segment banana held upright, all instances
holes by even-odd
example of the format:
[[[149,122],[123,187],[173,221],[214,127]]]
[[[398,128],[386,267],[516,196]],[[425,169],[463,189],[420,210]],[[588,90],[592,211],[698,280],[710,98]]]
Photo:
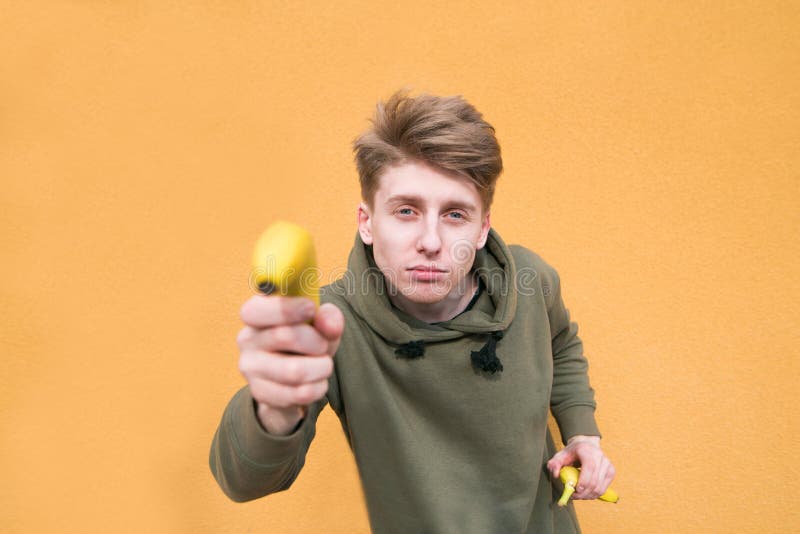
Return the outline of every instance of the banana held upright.
[[[252,260],[251,283],[261,292],[267,294],[275,293],[287,296],[300,296],[310,298],[319,306],[319,293],[318,286],[319,272],[317,267],[315,249],[311,235],[307,230],[293,223],[285,221],[276,221],[263,232],[255,244]]]

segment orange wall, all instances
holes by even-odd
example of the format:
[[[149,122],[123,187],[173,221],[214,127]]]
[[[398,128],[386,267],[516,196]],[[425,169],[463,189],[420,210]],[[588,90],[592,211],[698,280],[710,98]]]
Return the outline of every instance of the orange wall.
[[[496,127],[506,160],[492,219],[507,241],[530,245],[560,270],[568,303],[586,344],[606,451],[616,463],[621,504],[578,503],[586,533],[762,532],[768,522],[776,531],[798,531],[797,468],[798,244],[800,177],[800,8],[794,2],[698,2],[508,3],[455,2],[447,8],[416,2],[311,3],[305,7],[283,2],[95,2],[6,2],[0,16],[1,321],[0,396],[0,523],[4,532],[366,532],[368,528],[354,464],[336,418],[326,411],[306,469],[290,492],[242,505],[225,499],[207,468],[208,447],[226,401],[243,382],[237,370],[238,308],[246,298],[249,250],[261,229],[278,217],[296,220],[314,232],[326,273],[342,267],[353,238],[358,196],[349,143],[366,125],[374,103],[400,86],[468,97]]]

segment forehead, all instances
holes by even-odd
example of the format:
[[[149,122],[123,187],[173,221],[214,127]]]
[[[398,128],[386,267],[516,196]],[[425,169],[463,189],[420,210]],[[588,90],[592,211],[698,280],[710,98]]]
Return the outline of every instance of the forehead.
[[[389,167],[380,175],[378,188],[375,193],[375,200],[379,203],[383,203],[397,197],[418,197],[431,202],[458,202],[479,205],[481,198],[475,185],[471,180],[457,174],[438,169],[422,162],[413,161]]]

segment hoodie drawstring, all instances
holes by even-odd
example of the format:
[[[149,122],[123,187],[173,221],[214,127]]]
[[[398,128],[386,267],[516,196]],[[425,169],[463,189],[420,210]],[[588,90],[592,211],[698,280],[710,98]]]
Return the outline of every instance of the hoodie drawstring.
[[[471,351],[471,363],[476,372],[480,372],[487,373],[491,375],[503,371],[503,366],[496,353],[496,346],[498,341],[503,338],[503,331],[495,331],[490,333],[485,345],[478,351]],[[400,345],[395,351],[396,357],[406,359],[415,359],[423,357],[425,352],[425,344],[423,340],[416,340]]]
[[[415,340],[399,346],[395,351],[398,358],[411,359],[415,359],[424,356],[425,349],[423,340]]]
[[[478,351],[471,351],[471,357],[472,365],[476,372],[484,372],[490,374],[494,374],[503,370],[503,366],[496,354],[496,344],[503,336],[503,331],[495,331],[490,333],[490,336],[485,345]]]

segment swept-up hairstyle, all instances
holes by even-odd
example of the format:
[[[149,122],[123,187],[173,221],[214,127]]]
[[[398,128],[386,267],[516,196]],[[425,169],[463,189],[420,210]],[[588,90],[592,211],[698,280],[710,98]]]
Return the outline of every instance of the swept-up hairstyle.
[[[354,140],[353,144],[363,200],[371,205],[383,170],[391,166],[414,160],[419,160],[445,171],[453,172],[470,180],[475,184],[482,199],[484,211],[488,211],[493,199],[496,182],[502,170],[501,151],[492,126],[484,120],[479,112],[461,96],[442,97],[427,94],[411,97],[403,90],[395,92],[386,102],[378,102],[370,128]]]

